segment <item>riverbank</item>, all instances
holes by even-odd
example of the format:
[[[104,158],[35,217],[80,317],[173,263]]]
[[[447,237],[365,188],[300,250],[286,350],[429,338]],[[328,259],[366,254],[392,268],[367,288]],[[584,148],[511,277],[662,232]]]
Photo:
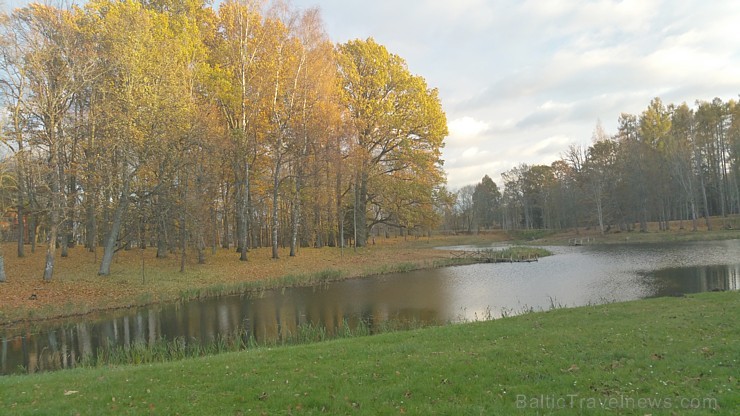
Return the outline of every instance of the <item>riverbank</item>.
[[[691,231],[691,223],[687,221],[671,221],[669,230],[660,230],[658,223],[648,223],[648,232],[640,232],[638,227],[631,231],[621,231],[616,228],[611,228],[603,233],[597,228],[584,228],[565,230],[517,230],[509,233],[511,241],[517,244],[523,244],[555,246],[572,245],[575,240],[580,244],[611,244],[708,241],[740,239],[740,216],[732,216],[724,219],[716,217],[711,218],[712,230],[708,230],[704,221],[699,224],[697,231]]]
[[[89,252],[81,247],[72,248],[68,258],[57,257],[54,279],[46,284],[42,280],[45,247],[39,246],[34,254],[26,247],[27,257],[19,258],[13,255],[15,247],[11,242],[2,244],[8,281],[0,284],[0,327],[81,315],[102,311],[229,294],[292,286],[320,284],[324,282],[375,275],[472,263],[474,259],[455,258],[448,250],[435,249],[442,246],[524,244],[533,246],[531,254],[544,255],[534,247],[552,245],[568,245],[572,238],[587,238],[594,244],[740,239],[740,226],[729,230],[721,228],[721,221],[714,218],[714,231],[701,230],[694,232],[679,229],[675,223],[670,231],[657,231],[657,224],[651,224],[649,233],[611,231],[603,235],[596,229],[567,230],[556,232],[534,230],[508,233],[500,230],[476,234],[447,235],[419,238],[375,238],[370,246],[356,250],[352,248],[302,248],[296,257],[289,257],[286,249],[280,250],[280,260],[272,260],[269,248],[251,250],[248,262],[240,262],[234,250],[218,249],[207,256],[206,264],[198,265],[193,252],[188,255],[185,272],[180,273],[180,257],[174,254],[164,259],[155,259],[155,249],[119,251],[116,255],[110,276],[98,277],[99,254]],[[520,253],[524,258],[530,253]]]
[[[376,239],[376,243],[361,249],[344,248],[301,249],[297,257],[289,257],[287,250],[282,251],[280,260],[271,260],[269,248],[251,250],[248,262],[238,262],[238,255],[231,250],[219,249],[207,257],[207,264],[199,265],[192,256],[187,259],[185,272],[179,272],[180,258],[174,254],[164,259],[155,259],[155,249],[121,251],[116,254],[111,275],[107,277],[96,276],[100,258],[81,247],[71,248],[69,258],[58,258],[54,279],[46,284],[41,279],[44,257],[44,248],[40,247],[22,259],[9,254],[15,247],[11,244],[3,244],[7,282],[0,284],[0,327],[93,313],[101,311],[213,296],[295,286],[307,286],[331,281],[375,275],[473,263],[474,259],[454,258],[449,250],[439,250],[434,247],[459,244],[469,236],[453,237]],[[503,232],[474,238],[477,243],[501,242],[507,238]],[[548,253],[534,248],[515,249],[512,255],[525,257],[535,254],[542,256]]]
[[[703,415],[732,414],[740,405],[739,382],[740,326],[731,317],[740,313],[740,292],[722,292],[557,310],[497,320],[331,341],[300,346],[265,348],[158,364],[74,370],[34,375],[0,377],[0,407],[8,414],[257,414],[522,414],[682,414]]]

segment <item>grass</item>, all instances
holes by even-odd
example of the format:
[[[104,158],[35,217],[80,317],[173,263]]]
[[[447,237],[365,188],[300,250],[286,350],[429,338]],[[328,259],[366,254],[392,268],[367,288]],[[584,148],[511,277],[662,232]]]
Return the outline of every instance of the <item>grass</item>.
[[[731,415],[739,406],[740,326],[733,317],[740,313],[740,292],[724,292],[557,310],[497,320],[345,339],[290,347],[264,348],[156,364],[80,369],[35,375],[0,377],[0,410],[9,415],[40,414],[194,414],[452,414],[567,415],[574,414]]]

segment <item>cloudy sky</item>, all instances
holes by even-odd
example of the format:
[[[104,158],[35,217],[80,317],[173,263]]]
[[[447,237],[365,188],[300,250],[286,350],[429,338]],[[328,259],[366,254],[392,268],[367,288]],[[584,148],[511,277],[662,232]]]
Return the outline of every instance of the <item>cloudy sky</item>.
[[[730,0],[625,0],[621,1],[521,0],[376,0],[369,2],[338,0],[293,0],[298,7],[320,6],[329,36],[336,42],[371,36],[390,50],[406,59],[411,71],[426,78],[430,86],[439,87],[450,130],[444,151],[445,167],[451,189],[479,181],[485,173],[497,180],[498,174],[519,164],[551,164],[573,143],[588,144],[599,119],[608,133],[613,134],[621,112],[640,114],[657,95],[666,103],[702,100],[737,98],[740,90],[740,1]]]
[[[296,8],[320,7],[330,39],[336,42],[371,37],[405,59],[411,72],[423,76],[431,87],[439,88],[450,131],[443,154],[450,189],[478,182],[486,173],[498,181],[499,174],[521,163],[549,164],[560,157],[570,144],[589,144],[598,119],[610,135],[615,132],[617,119],[622,112],[640,114],[654,97],[661,97],[666,104],[704,100],[737,98],[740,91],[740,0],[581,0],[372,0],[292,0]],[[7,7],[24,0],[1,0]]]

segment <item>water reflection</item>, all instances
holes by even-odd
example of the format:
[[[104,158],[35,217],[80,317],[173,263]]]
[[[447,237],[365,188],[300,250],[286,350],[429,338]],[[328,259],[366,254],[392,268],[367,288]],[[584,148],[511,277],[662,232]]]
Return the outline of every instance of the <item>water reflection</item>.
[[[424,324],[453,322],[500,317],[534,309],[547,309],[553,306],[572,306],[716,290],[740,290],[740,240],[726,242],[684,243],[665,245],[633,245],[550,248],[557,253],[536,263],[516,264],[481,264],[345,281],[317,287],[287,289],[283,291],[266,291],[251,297],[230,296],[119,312],[80,322],[70,321],[63,325],[29,328],[1,334],[0,373],[35,372],[71,368],[111,347],[128,348],[136,344],[152,345],[163,340],[179,339],[186,344],[206,344],[235,332],[261,343],[266,341],[277,342],[290,338],[304,325],[324,326],[329,335],[365,323],[371,330],[389,321],[411,321]]]
[[[654,296],[669,296],[686,293],[695,293],[709,291],[717,291],[740,290],[740,265],[688,267],[680,268],[669,268],[656,271],[645,276],[652,281],[656,289]]]

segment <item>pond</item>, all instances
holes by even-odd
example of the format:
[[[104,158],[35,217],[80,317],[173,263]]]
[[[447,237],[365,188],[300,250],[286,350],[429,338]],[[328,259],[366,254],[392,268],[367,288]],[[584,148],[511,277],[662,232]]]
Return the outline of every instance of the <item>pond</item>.
[[[113,312],[53,326],[42,324],[26,330],[8,330],[1,334],[0,373],[36,372],[75,367],[82,361],[112,347],[127,348],[137,344],[153,345],[162,340],[179,340],[184,343],[206,345],[236,332],[258,344],[285,340],[307,326],[326,328],[328,334],[362,325],[372,332],[391,322],[419,325],[441,324],[491,319],[537,310],[621,301],[660,296],[673,296],[704,291],[740,289],[740,240],[681,243],[601,245],[574,247],[547,247],[556,255],[531,263],[479,264],[380,276],[344,281],[313,287],[266,291],[245,296],[229,296]]]

